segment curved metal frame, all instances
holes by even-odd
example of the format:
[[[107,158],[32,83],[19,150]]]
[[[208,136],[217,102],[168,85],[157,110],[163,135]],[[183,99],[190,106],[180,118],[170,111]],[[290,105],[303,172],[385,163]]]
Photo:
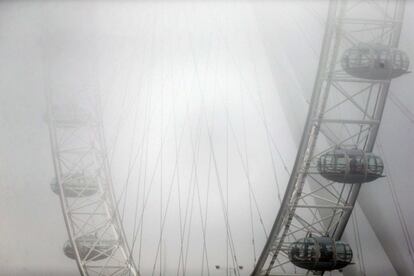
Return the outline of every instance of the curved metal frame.
[[[377,42],[395,49],[399,42],[405,0],[392,0],[384,2],[368,1],[358,1],[350,5],[346,0],[331,0],[325,34],[310,108],[295,163],[282,204],[268,239],[252,274],[259,275],[304,275],[306,271],[299,272],[289,261],[287,251],[291,243],[305,236],[310,232],[316,235],[327,235],[337,240],[341,237],[356,201],[361,184],[345,184],[330,182],[319,176],[316,169],[317,157],[339,145],[343,146],[349,143],[362,149],[367,152],[372,152],[385,105],[391,80],[369,80],[356,78],[348,75],[340,67],[339,55],[348,48],[361,43],[366,43],[374,37]],[[70,241],[74,249],[77,263],[81,275],[139,275],[129,250],[114,196],[105,145],[100,108],[95,97],[95,103],[87,113],[93,115],[84,120],[56,116],[54,108],[54,94],[47,91],[48,119],[53,160],[59,188],[59,197]],[[81,168],[93,172],[99,183],[99,191],[96,195],[80,198],[67,197],[64,192],[64,176],[74,172]],[[114,247],[105,259],[99,260],[80,256],[76,239],[93,233],[98,237],[94,246],[98,246],[100,240],[109,240],[116,241]],[[370,12],[373,17],[361,19],[358,13],[359,6],[371,6]],[[339,114],[345,108],[346,114]]]
[[[358,78],[348,75],[340,66],[340,55],[347,49],[361,43],[380,43],[391,48],[397,48],[400,35],[404,9],[405,0],[379,1],[361,1],[331,0],[328,15],[315,84],[307,119],[295,162],[280,209],[268,239],[255,267],[251,275],[306,275],[308,271],[294,267],[288,259],[288,248],[291,243],[306,236],[309,232],[322,236],[329,236],[337,240],[341,238],[354,206],[361,186],[361,183],[345,184],[328,181],[319,175],[316,169],[317,160],[320,155],[339,146],[355,146],[367,152],[372,152],[385,106],[391,80],[371,80]]]
[[[99,100],[98,95],[90,95],[90,101],[88,105],[82,106],[82,112],[76,108],[74,112],[67,113],[62,117],[59,111],[72,108],[66,102],[76,102],[76,107],[83,105],[79,98],[74,97],[70,99],[64,98],[59,100],[58,93],[47,92],[48,120],[52,153],[57,182],[59,186],[59,195],[62,211],[69,237],[69,241],[73,248],[76,261],[81,275],[86,276],[96,275],[139,276],[129,249],[114,196],[105,144]],[[77,171],[87,172],[95,178],[98,186],[98,191],[95,195],[77,197],[67,196],[64,191],[65,176],[79,172]],[[82,257],[80,253],[80,244],[75,241],[92,234],[96,236],[96,242],[92,245],[86,255]],[[101,243],[110,241],[113,246],[106,251],[102,251]],[[56,109],[59,105],[61,109]]]

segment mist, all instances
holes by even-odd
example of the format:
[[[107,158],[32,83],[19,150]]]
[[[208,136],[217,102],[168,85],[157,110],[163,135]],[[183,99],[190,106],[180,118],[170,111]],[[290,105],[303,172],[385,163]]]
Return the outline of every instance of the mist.
[[[236,255],[241,275],[249,275],[264,245],[278,211],[295,157],[302,131],[318,63],[328,1],[122,1],[0,2],[0,56],[3,64],[0,68],[0,127],[0,162],[0,275],[79,275],[75,262],[63,255],[62,246],[68,238],[58,197],[49,188],[55,176],[46,116],[47,104],[45,93],[59,95],[64,105],[74,98],[85,106],[91,105],[87,97],[98,95],[102,105],[102,116],[107,151],[114,188],[128,243],[136,247],[134,258],[142,275],[159,274],[215,275],[224,275],[236,265],[232,255]],[[378,257],[366,257],[366,264],[374,276],[379,266],[390,275],[409,275],[413,270],[395,213],[395,206],[385,180],[376,187],[370,186],[362,191],[358,216],[367,248],[375,250]],[[413,124],[414,97],[411,92],[414,80],[411,73],[392,85],[393,101],[388,102],[380,135],[382,150],[387,157],[398,197],[410,229],[414,229],[411,200],[414,190],[411,184],[414,129]],[[414,25],[414,5],[408,2],[400,48],[414,57],[414,36],[410,26]],[[355,237],[350,229],[348,236],[351,241]]]

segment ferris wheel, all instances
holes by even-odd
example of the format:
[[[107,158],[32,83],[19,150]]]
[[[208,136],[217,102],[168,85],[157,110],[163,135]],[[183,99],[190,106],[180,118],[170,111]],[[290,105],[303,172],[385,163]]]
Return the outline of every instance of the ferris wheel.
[[[252,275],[304,275],[308,270],[319,276],[326,271],[341,269],[352,262],[352,251],[348,244],[339,241],[344,231],[356,202],[362,184],[382,177],[384,166],[380,157],[372,153],[373,151],[389,89],[391,80],[408,72],[409,60],[406,54],[398,48],[403,18],[405,1],[378,2],[364,1],[331,1],[326,24],[325,35],[322,46],[319,66],[307,119],[296,160],[282,204],[268,240]]]
[[[88,105],[81,105],[79,95],[61,98],[55,94],[48,94],[48,121],[56,176],[51,184],[51,190],[59,196],[63,213],[70,239],[64,244],[63,251],[67,257],[76,260],[81,275],[139,275],[132,260],[120,220],[117,205],[113,196],[111,178],[108,168],[108,161],[103,138],[101,115],[99,113],[99,104],[96,100],[96,95],[82,95]]]
[[[391,80],[408,72],[409,60],[407,55],[397,48],[402,25],[405,1],[397,0],[380,2],[366,1],[345,1],[331,0],[316,78],[308,115],[294,165],[277,217],[269,234],[263,250],[255,263],[252,275],[321,275],[326,271],[342,269],[351,263],[353,255],[351,247],[340,240],[355,205],[362,183],[374,181],[383,176],[384,165],[381,158],[373,152]],[[114,190],[102,118],[102,102],[97,92],[74,92],[58,94],[47,90],[48,117],[52,154],[56,175],[51,184],[51,188],[59,197],[69,239],[63,246],[63,252],[67,257],[75,260],[81,275],[104,275],[137,276],[143,274],[134,260],[134,245],[129,244],[131,239],[126,233],[124,222],[124,207],[120,209],[120,199]],[[226,241],[231,261],[224,269],[238,275],[247,268],[237,261],[235,246],[229,225],[229,213],[217,167],[217,155],[208,154],[209,170],[216,170],[219,195],[217,202],[221,205],[226,226]],[[160,235],[156,256],[162,271],[163,232],[167,209],[163,204],[163,185],[161,191]],[[181,246],[177,274],[185,274],[184,265],[188,259],[182,248],[185,247],[185,222],[184,230],[180,230]],[[206,215],[200,206],[203,249],[203,268],[209,264],[206,255]],[[207,134],[206,143],[213,149],[211,126],[206,118],[206,130],[199,130],[195,135]],[[250,210],[256,205],[251,183],[248,179]],[[200,142],[190,140],[191,155],[199,152]],[[197,100],[204,110],[209,101],[201,94]],[[247,154],[239,153],[243,168],[248,168]],[[230,124],[227,128],[228,135],[238,136]],[[143,188],[143,213],[148,199]],[[160,123],[162,128],[166,128],[170,121],[164,122],[165,114]],[[198,185],[188,192],[195,194],[200,193]],[[162,149],[153,162],[158,164]],[[133,244],[138,238],[134,229]],[[181,139],[177,147],[177,153],[181,150]],[[240,147],[237,143],[233,146],[241,153]],[[161,132],[161,146],[165,143]],[[143,149],[140,154],[146,161]],[[197,178],[196,172],[189,177]],[[174,169],[172,185],[176,176]],[[192,203],[185,207],[191,210]],[[171,201],[169,192],[167,204]],[[262,220],[259,211],[258,221]],[[123,195],[129,191],[123,190]]]

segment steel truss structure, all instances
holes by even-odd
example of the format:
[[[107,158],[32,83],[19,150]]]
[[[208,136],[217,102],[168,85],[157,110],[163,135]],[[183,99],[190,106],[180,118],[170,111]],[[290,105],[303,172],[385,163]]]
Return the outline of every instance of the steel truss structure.
[[[50,90],[47,94],[48,116],[48,121],[53,159],[56,177],[52,184],[52,188],[59,196],[69,238],[64,248],[65,254],[76,260],[81,275],[99,275],[138,276],[139,274],[135,266],[127,244],[113,191],[109,166],[103,133],[102,118],[100,111],[99,98],[96,93],[90,93],[84,90],[77,93],[60,93]]]
[[[329,236],[336,240],[341,238],[357,199],[361,184],[345,184],[328,181],[318,174],[317,161],[319,156],[338,147],[356,147],[369,153],[373,151],[389,89],[391,80],[372,80],[353,77],[346,73],[341,66],[341,55],[349,48],[368,43],[380,44],[390,48],[397,48],[401,30],[405,0],[373,1],[359,1],[331,0],[314,89],[303,134],[296,159],[280,209],[270,234],[252,275],[307,275],[312,272],[297,268],[289,261],[288,248],[291,243],[311,233],[317,236]]]
[[[341,146],[361,149],[368,153],[373,150],[389,90],[391,79],[373,80],[354,77],[346,73],[341,66],[341,56],[344,51],[357,45],[374,43],[397,49],[401,30],[405,0],[374,1],[370,0],[359,1],[331,0],[314,89],[304,130],[296,159],[282,204],[268,239],[252,275],[307,275],[306,270],[296,268],[288,259],[288,249],[291,243],[311,233],[317,236],[329,236],[336,240],[341,238],[357,199],[361,184],[341,184],[324,179],[317,170],[317,160],[323,154]],[[102,118],[98,94],[85,91],[77,93],[54,93],[50,90],[47,94],[48,118],[52,153],[56,176],[52,189],[58,193],[69,239],[64,249],[66,255],[76,260],[81,276],[99,275],[134,276],[140,275],[134,263],[125,235],[112,185],[110,170],[105,144]]]

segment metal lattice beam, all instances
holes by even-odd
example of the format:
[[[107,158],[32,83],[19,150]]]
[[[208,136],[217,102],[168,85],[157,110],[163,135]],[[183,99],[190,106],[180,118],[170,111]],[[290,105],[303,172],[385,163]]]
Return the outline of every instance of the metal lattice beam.
[[[108,275],[139,276],[129,250],[114,196],[103,134],[102,120],[99,107],[99,99],[97,95],[83,91],[79,93],[67,94],[47,91],[48,119],[52,153],[56,176],[55,183],[58,193],[69,237],[68,246],[72,249],[81,275]],[[92,237],[92,242],[86,243],[86,237]]]
[[[296,268],[288,259],[288,249],[290,244],[310,232],[319,235],[327,235],[337,240],[341,238],[357,198],[361,184],[343,184],[329,181],[320,176],[316,169],[318,157],[338,146],[352,145],[368,152],[372,152],[380,124],[390,85],[390,79],[382,80],[372,80],[352,77],[342,69],[340,62],[341,55],[345,50],[362,43],[377,43],[392,48],[397,48],[401,30],[405,0],[383,1],[347,1],[331,0],[315,85],[308,115],[295,163],[280,209],[268,239],[254,270],[252,275],[306,275],[306,270]]]

